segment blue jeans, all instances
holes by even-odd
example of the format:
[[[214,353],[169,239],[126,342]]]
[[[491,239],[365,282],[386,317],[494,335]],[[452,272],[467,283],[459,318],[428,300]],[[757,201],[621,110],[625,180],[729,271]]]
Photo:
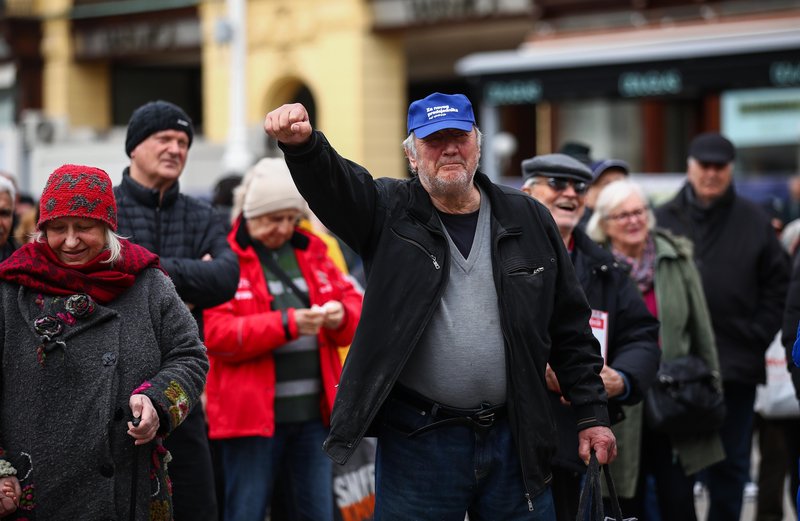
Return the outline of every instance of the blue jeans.
[[[430,416],[419,409],[390,397],[385,410],[384,419],[379,435],[376,458],[376,490],[375,521],[410,521],[414,520],[463,521],[467,512],[471,521],[496,520],[556,521],[551,491],[549,487],[532,498],[533,512],[529,509],[520,462],[507,420],[501,418],[483,438],[469,427],[459,425],[437,427],[409,440],[407,434],[431,422]]]
[[[333,521],[332,462],[320,448],[329,431],[318,420],[298,423],[277,424],[273,438],[249,437],[220,440],[225,480],[225,521],[262,521],[269,510],[275,479],[286,478],[288,482],[285,488],[290,496],[286,501],[288,510],[292,512],[295,520],[322,521]]]
[[[726,410],[726,417],[720,433],[726,456],[724,460],[706,469],[705,474],[706,483],[709,491],[709,502],[708,521],[739,521],[742,507],[744,487],[750,478],[750,464],[752,433],[754,414],[755,385],[738,384],[724,381],[724,390]]]

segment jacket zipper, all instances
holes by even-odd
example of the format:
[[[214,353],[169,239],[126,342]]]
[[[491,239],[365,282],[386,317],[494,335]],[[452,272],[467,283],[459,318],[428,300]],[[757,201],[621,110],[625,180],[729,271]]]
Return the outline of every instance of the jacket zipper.
[[[423,332],[427,326],[432,316],[436,306],[432,306],[428,311],[426,316],[417,332],[417,336],[413,341],[412,347],[405,356],[401,364],[398,365],[392,377],[392,382],[396,382],[401,372]],[[403,236],[392,229],[392,233],[402,240],[413,244],[419,248],[430,257],[437,271],[441,268],[435,256],[419,243]],[[367,428],[374,420],[377,410],[371,412],[364,427],[359,434],[358,439],[362,438]],[[447,286],[448,282],[446,278],[442,283],[436,296],[436,302],[440,301],[441,297]],[[379,402],[384,403],[392,388],[389,388],[383,391],[379,397]],[[443,236],[441,231],[426,227],[433,232]],[[351,441],[347,441],[347,447],[351,449],[353,442]]]
[[[523,461],[522,455],[518,454],[523,482],[524,496],[528,506],[528,511],[533,512],[534,508],[531,494],[527,486],[527,478]],[[501,322],[501,328],[505,344],[508,348],[509,366],[513,366],[513,353],[510,342],[509,343],[505,325],[506,315],[504,311]],[[492,252],[493,263],[497,265],[495,254],[499,249],[499,244],[501,240],[509,236],[522,234],[519,232],[514,232],[504,231],[496,236],[494,243],[494,248]],[[501,288],[502,278],[498,273],[496,283],[495,283],[498,301],[501,301]],[[507,400],[507,407],[510,407],[509,402],[513,393],[509,393]]]
[[[425,253],[431,260],[435,269],[438,270],[442,267],[438,262],[436,256],[431,253],[424,246],[418,242],[403,236],[393,230],[393,232],[398,238],[415,246]]]
[[[156,238],[155,242],[155,246],[157,249],[156,254],[160,254],[161,248],[161,224],[160,209],[161,209],[160,204],[155,209],[155,219],[156,223],[155,232]]]

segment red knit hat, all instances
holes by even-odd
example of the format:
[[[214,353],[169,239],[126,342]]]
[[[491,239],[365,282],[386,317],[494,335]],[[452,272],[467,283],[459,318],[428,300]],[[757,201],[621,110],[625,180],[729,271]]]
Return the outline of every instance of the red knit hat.
[[[56,169],[50,176],[40,199],[40,215],[37,225],[40,230],[47,221],[63,217],[91,218],[105,222],[115,232],[117,228],[117,209],[111,181],[107,173],[95,167],[67,164]]]

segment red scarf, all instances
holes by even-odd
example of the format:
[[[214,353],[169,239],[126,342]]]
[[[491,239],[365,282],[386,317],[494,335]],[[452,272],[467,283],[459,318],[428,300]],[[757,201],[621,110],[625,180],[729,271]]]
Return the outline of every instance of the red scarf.
[[[134,284],[137,275],[143,270],[150,267],[157,267],[162,270],[157,256],[146,249],[121,238],[121,259],[112,264],[106,262],[111,253],[106,249],[88,263],[80,265],[68,265],[59,261],[54,251],[44,241],[25,244],[4,262],[0,263],[0,279],[17,283],[25,287],[52,295],[66,296],[78,293],[85,293],[101,304],[105,304],[113,300]]]

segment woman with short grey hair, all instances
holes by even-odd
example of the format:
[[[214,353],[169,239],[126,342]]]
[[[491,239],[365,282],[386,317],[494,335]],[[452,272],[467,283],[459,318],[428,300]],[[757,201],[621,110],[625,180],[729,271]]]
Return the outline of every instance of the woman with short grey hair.
[[[643,189],[630,180],[624,179],[610,183],[599,195],[594,212],[586,227],[591,238],[608,248],[619,262],[629,266],[631,275],[651,313],[661,321],[659,341],[662,351],[662,363],[691,353],[703,359],[715,374],[719,376],[719,364],[710,317],[699,275],[692,257],[692,245],[689,240],[657,228],[655,218]],[[651,430],[643,419],[642,403],[626,408],[625,424],[638,423],[641,428],[625,430],[636,435],[623,436],[621,430],[617,435],[619,458],[610,465],[616,478],[622,510],[630,515],[643,512],[645,476],[654,475],[661,519],[696,521],[693,493],[694,475],[701,470],[723,459],[724,454],[718,432],[697,432],[678,437]]]

